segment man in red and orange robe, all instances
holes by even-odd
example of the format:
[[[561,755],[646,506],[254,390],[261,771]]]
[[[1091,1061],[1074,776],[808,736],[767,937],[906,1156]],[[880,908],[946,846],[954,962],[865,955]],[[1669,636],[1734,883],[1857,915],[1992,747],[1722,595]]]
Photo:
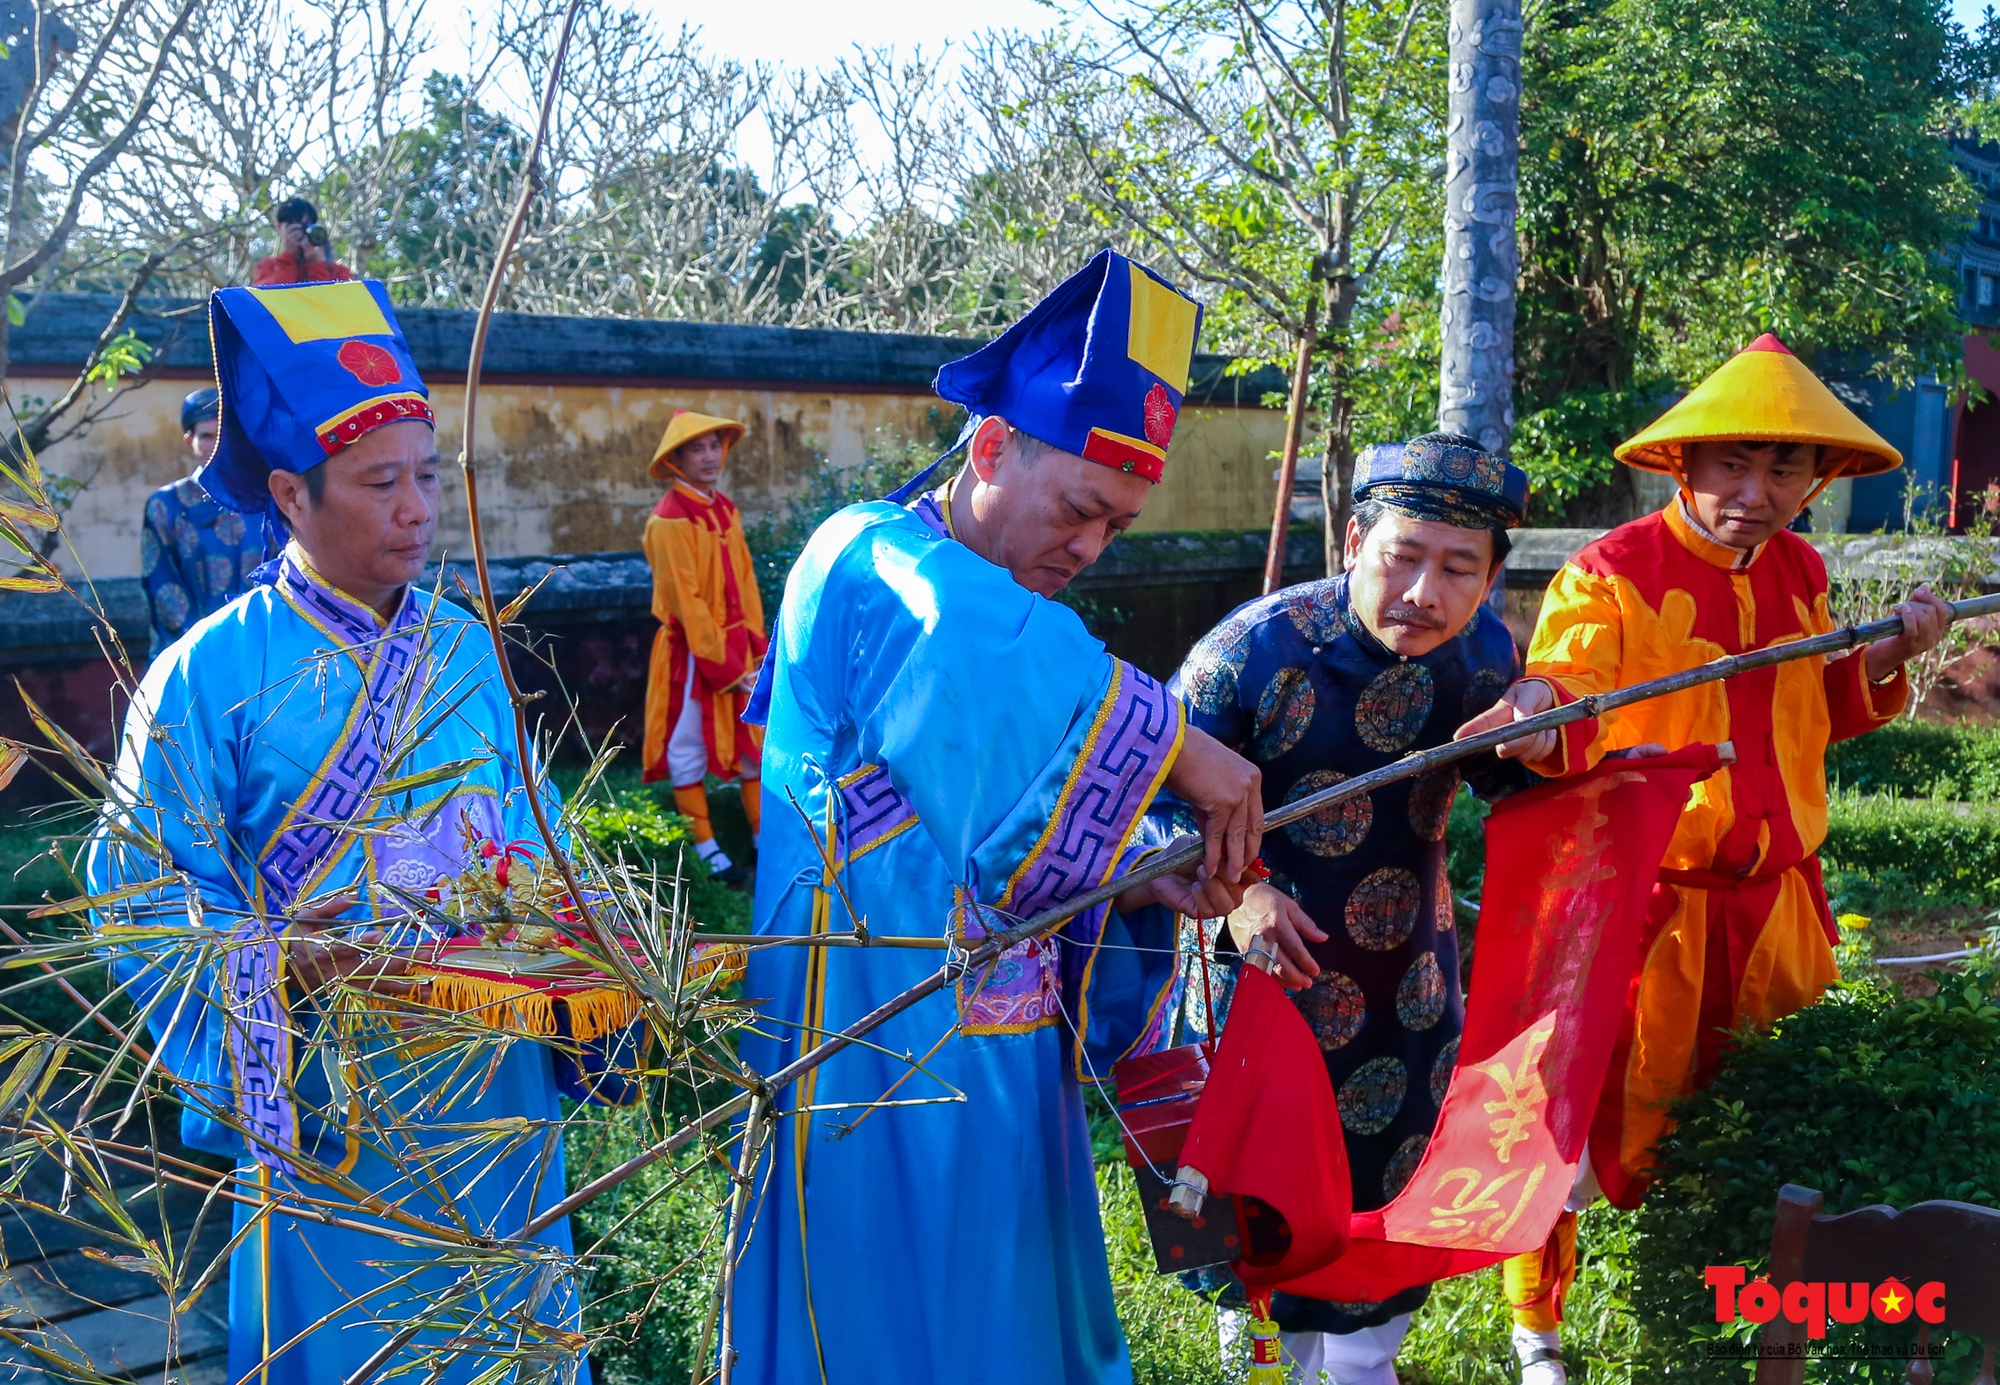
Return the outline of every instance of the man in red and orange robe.
[[[654,579],[653,612],[660,624],[652,650],[645,712],[644,781],[669,780],[677,809],[691,820],[696,851],[719,878],[741,885],[749,876],[715,841],[704,784],[707,775],[740,779],[743,807],[754,837],[760,830],[760,730],[740,720],[768,642],[759,591],[738,508],[716,486],[725,457],[745,431],[741,423],[682,410],[673,416],[650,465],[653,477],[673,482],[646,524],[643,545]]]
[[[1816,854],[1826,832],[1825,752],[1830,743],[1876,730],[1903,711],[1909,691],[1902,664],[1936,645],[1950,620],[1947,606],[1922,588],[1899,611],[1905,632],[1836,658],[1798,660],[1650,700],[1515,745],[1528,767],[1551,777],[1583,772],[1608,754],[1647,745],[1733,744],[1735,763],[1695,786],[1660,868],[1624,1024],[1589,1140],[1589,1160],[1573,1208],[1587,1201],[1593,1179],[1616,1206],[1635,1207],[1649,1186],[1654,1147],[1670,1128],[1669,1107],[1710,1079],[1731,1028],[1769,1025],[1815,1000],[1838,977],[1831,946],[1837,940]],[[1674,476],[1679,492],[1663,511],[1621,526],[1573,556],[1549,586],[1527,658],[1527,676],[1494,711],[1467,725],[1462,734],[1566,702],[1836,628],[1823,559],[1787,526],[1832,479],[1883,473],[1901,465],[1900,454],[1843,405],[1775,336],[1762,335],[1615,454],[1629,465]],[[1562,1297],[1574,1272],[1575,1214],[1566,1216],[1545,1250],[1508,1261],[1505,1275],[1525,1385],[1563,1385],[1557,1328]]]

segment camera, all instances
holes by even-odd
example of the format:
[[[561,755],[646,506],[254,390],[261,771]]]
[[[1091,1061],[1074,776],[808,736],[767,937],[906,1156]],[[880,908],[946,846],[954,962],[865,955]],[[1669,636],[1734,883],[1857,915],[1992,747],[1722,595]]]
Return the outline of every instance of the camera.
[[[323,225],[314,223],[307,226],[304,233],[306,241],[312,245],[324,248],[330,244],[330,234]]]

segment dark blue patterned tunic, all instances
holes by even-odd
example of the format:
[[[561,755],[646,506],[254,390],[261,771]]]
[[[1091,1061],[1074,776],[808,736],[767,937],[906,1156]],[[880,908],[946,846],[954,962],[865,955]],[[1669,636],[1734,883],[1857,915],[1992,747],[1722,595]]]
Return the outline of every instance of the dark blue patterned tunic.
[[[158,489],[148,498],[142,530],[141,576],[151,615],[150,655],[156,656],[198,621],[220,609],[248,589],[248,577],[265,559],[265,520],[263,514],[245,516],[220,505],[204,491],[193,477],[186,477]]]
[[[1446,829],[1462,766],[1449,766],[1344,803],[1266,836],[1262,852],[1276,885],[1288,891],[1329,937],[1311,948],[1321,973],[1293,998],[1318,1038],[1340,1109],[1357,1211],[1380,1207],[1412,1177],[1427,1142],[1456,1057],[1463,1015],[1452,893],[1445,874]],[[1517,673],[1516,648],[1504,624],[1484,606],[1464,632],[1425,656],[1406,658],[1388,652],[1350,611],[1346,576],[1289,588],[1240,607],[1197,644],[1182,667],[1179,687],[1194,723],[1261,766],[1266,811],[1450,739],[1459,724],[1490,707]],[[1291,1331],[1346,1331],[1389,1316],[1357,1305],[1318,1305],[1279,1294],[1279,1324]],[[1520,786],[1526,773],[1489,755],[1464,762],[1481,793]]]

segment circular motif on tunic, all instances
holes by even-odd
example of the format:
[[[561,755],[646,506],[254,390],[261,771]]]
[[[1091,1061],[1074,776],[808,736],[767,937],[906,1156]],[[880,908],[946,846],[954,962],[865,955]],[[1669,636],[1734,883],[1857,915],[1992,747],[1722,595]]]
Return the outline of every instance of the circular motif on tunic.
[[[177,583],[166,583],[154,595],[154,601],[161,618],[160,623],[164,629],[177,633],[186,627],[190,613],[190,604],[186,591]]]
[[[1331,1052],[1347,1044],[1359,1032],[1366,1017],[1365,997],[1357,983],[1342,973],[1328,969],[1322,971],[1309,986],[1293,995],[1294,1003],[1310,1026],[1323,1051]]]
[[[1220,713],[1236,700],[1240,676],[1246,659],[1252,626],[1247,620],[1239,618],[1226,621],[1201,640],[1189,654],[1183,673],[1183,685],[1188,698],[1197,711],[1212,715]]]
[[[1469,680],[1463,696],[1461,709],[1464,719],[1469,720],[1487,710],[1498,700],[1506,685],[1506,680],[1500,672],[1491,668],[1483,668],[1476,671]]]
[[[1417,1170],[1427,1146],[1429,1137],[1426,1133],[1410,1136],[1401,1144],[1387,1162],[1383,1172],[1382,1183],[1385,1199],[1393,1199],[1405,1188]]]
[[[1433,1106],[1442,1108],[1456,1064],[1461,1040],[1459,1036],[1454,1036],[1443,1047],[1434,1061],[1429,1080],[1429,1087]]]
[[[1282,669],[1266,688],[1259,700],[1257,715],[1257,731],[1251,746],[1252,759],[1270,761],[1294,748],[1303,737],[1314,715],[1316,698],[1306,670],[1294,667]]]
[[[1380,752],[1397,752],[1410,745],[1429,718],[1433,707],[1434,687],[1429,670],[1420,664],[1401,663],[1379,674],[1360,695],[1355,710],[1356,731],[1366,745]]]
[[[152,527],[144,526],[141,532],[141,550],[142,576],[150,576],[159,564],[161,550],[158,538]]]
[[[1303,637],[1314,644],[1324,646],[1337,640],[1346,630],[1335,580],[1323,580],[1297,588],[1287,599],[1285,608],[1288,618]]]
[[[1421,886],[1415,874],[1402,867],[1385,867],[1370,873],[1352,891],[1345,907],[1345,923],[1350,936],[1360,947],[1376,951],[1390,951],[1408,940],[1416,924],[1421,907]]]
[[[236,511],[224,509],[217,516],[214,529],[217,539],[226,546],[235,547],[242,543],[246,532],[244,517]]]
[[[175,516],[173,527],[174,545],[180,557],[186,561],[191,561],[200,553],[200,537],[196,526],[184,515]]]
[[[1337,1094],[1338,1107],[1344,1130],[1357,1134],[1375,1134],[1385,1130],[1394,1120],[1407,1093],[1408,1075],[1402,1060],[1394,1057],[1382,1057],[1363,1063],[1341,1085]]]
[[[1409,796],[1409,817],[1413,832],[1421,839],[1434,842],[1443,840],[1448,827],[1452,805],[1460,783],[1459,770],[1448,766],[1420,776],[1413,781]]]
[[[1286,831],[1295,843],[1319,856],[1336,857],[1349,853],[1365,838],[1372,823],[1373,795],[1358,795],[1308,816],[1287,826]],[[1286,798],[1288,804],[1347,780],[1348,776],[1335,771],[1319,770],[1305,775],[1293,785]]]
[[[1397,999],[1397,1017],[1408,1030],[1423,1031],[1435,1026],[1444,1014],[1447,996],[1445,983],[1435,951],[1427,950],[1418,956],[1398,988]]]

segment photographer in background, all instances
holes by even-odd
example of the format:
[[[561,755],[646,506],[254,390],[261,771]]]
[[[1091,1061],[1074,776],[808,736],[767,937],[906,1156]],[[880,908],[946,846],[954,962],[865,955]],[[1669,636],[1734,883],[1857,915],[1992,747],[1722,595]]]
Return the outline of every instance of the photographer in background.
[[[253,286],[264,287],[319,281],[347,280],[354,277],[348,267],[332,260],[329,231],[319,223],[317,211],[306,198],[295,196],[278,206],[275,215],[280,240],[279,253],[258,261],[253,278]]]

